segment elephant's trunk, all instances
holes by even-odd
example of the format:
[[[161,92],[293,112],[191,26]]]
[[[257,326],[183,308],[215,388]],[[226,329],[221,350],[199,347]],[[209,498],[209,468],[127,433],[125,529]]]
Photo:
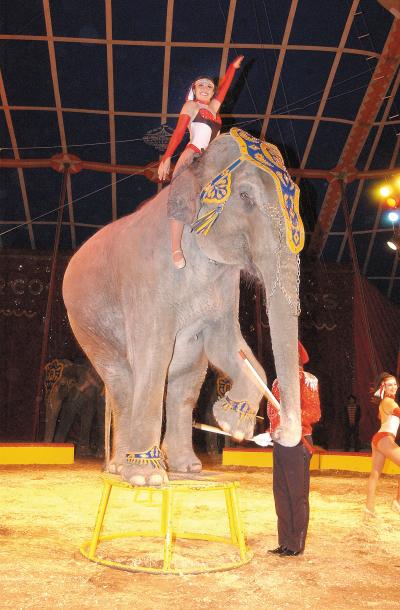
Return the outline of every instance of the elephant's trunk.
[[[57,421],[61,406],[61,402],[52,400],[48,397],[45,402],[45,408],[46,416],[45,423],[44,442],[53,442],[54,438]]]
[[[298,348],[298,317],[293,305],[281,289],[277,288],[269,299],[269,309],[268,313],[275,366],[279,385],[281,406],[279,438],[274,439],[284,446],[294,446],[299,443],[302,435],[301,420]],[[293,274],[293,283],[296,283],[297,269]]]

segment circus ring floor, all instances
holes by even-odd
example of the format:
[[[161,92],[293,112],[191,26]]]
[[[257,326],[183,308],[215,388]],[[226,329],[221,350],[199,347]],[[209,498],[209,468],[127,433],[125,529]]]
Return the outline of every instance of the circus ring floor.
[[[276,546],[276,523],[271,489],[272,475],[270,468],[222,466],[220,457],[213,461],[203,456],[207,474],[219,479],[240,482],[241,512],[253,558],[249,564],[230,571],[192,575],[157,575],[116,570],[88,561],[78,551],[83,540],[90,539],[102,488],[101,474],[102,462],[95,459],[79,460],[69,465],[0,465],[0,557],[1,575],[0,608],[35,610],[63,608],[74,609],[152,610],[221,609],[249,610],[318,608],[352,610],[374,608],[383,610],[399,608],[400,540],[400,516],[389,509],[397,486],[396,476],[384,475],[380,483],[377,500],[378,521],[364,524],[361,518],[367,475],[362,473],[312,472],[311,487],[311,519],[305,555],[293,558],[281,558],[268,554],[267,550]],[[220,507],[200,505],[180,516],[189,528],[196,528],[200,522],[208,528],[218,528]],[[222,551],[207,544],[195,551],[197,561],[206,560]],[[114,519],[126,528],[124,506],[118,505]],[[144,504],[141,509],[145,518],[151,508]],[[190,550],[190,542],[184,550],[186,558]],[[152,551],[147,547],[147,560]]]

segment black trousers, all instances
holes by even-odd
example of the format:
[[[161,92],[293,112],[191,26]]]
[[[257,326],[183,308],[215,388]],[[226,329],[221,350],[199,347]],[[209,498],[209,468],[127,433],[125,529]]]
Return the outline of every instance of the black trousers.
[[[273,489],[278,529],[278,542],[280,546],[285,547],[295,552],[304,550],[309,520],[309,503],[310,465],[311,455],[301,441],[296,447],[285,447],[275,442],[273,448]],[[312,444],[311,436],[305,438]]]
[[[359,445],[359,426],[360,425],[356,424],[353,426],[349,426],[346,432],[346,450],[349,451],[351,447],[354,447],[354,451],[358,451]]]

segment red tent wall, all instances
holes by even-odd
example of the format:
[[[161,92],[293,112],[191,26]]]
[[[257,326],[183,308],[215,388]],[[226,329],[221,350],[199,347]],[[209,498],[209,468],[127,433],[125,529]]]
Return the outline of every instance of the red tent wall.
[[[392,303],[365,279],[361,278],[362,294],[355,287],[354,274],[351,266],[346,267],[333,264],[326,265],[316,264],[306,264],[302,267],[300,336],[310,354],[309,370],[319,377],[322,413],[319,442],[329,449],[340,449],[344,448],[345,434],[344,414],[348,395],[354,394],[361,408],[360,439],[363,446],[368,450],[371,437],[379,426],[375,406],[371,400],[371,389],[377,373],[386,370],[396,374],[400,341],[400,308]],[[375,354],[371,354],[371,346],[361,309],[362,303],[363,298],[366,307],[369,329]],[[374,365],[375,358],[377,372]]]
[[[0,343],[1,349],[0,370],[0,441],[33,441],[32,432],[35,395],[40,363],[40,357],[43,328],[43,318],[45,314],[49,285],[51,262],[51,253],[42,253],[13,251],[9,253],[5,252],[0,255]],[[69,257],[64,255],[59,257],[56,284],[56,294],[53,305],[47,360],[57,357],[75,359],[81,352],[70,331],[68,321],[61,297],[61,284],[64,271]]]
[[[396,374],[400,339],[400,308],[389,301],[370,283],[362,279],[362,295],[356,290],[354,302],[354,331],[355,365],[356,372],[354,383],[354,394],[358,396],[362,409],[362,418],[360,424],[361,441],[368,442],[379,426],[375,401],[370,401],[376,374],[370,352],[370,346],[361,313],[362,297],[366,305],[368,320],[377,367],[377,373],[384,371]]]

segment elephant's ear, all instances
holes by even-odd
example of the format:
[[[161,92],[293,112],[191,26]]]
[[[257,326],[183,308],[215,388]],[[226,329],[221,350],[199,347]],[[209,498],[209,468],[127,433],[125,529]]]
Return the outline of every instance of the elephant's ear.
[[[198,197],[201,191],[201,187],[197,177],[191,166],[184,168],[172,179],[168,201],[168,217],[189,225],[192,223],[196,215],[196,208]]]

